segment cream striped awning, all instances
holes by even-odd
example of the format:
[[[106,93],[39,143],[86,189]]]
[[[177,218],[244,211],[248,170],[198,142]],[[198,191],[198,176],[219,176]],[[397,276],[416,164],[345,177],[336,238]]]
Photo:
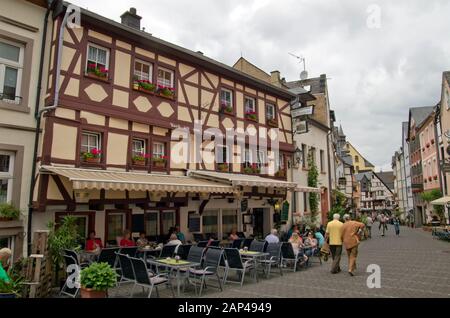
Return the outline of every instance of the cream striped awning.
[[[211,180],[228,183],[230,185],[235,187],[238,186],[250,186],[274,188],[294,189],[298,186],[296,183],[288,182],[280,180],[265,178],[253,175],[236,174],[228,173],[223,173],[211,171],[197,170],[190,170],[187,175],[195,178],[202,179]]]
[[[185,176],[162,175],[116,171],[83,169],[66,167],[42,166],[39,173],[53,173],[67,178],[72,182],[74,190],[94,189],[117,190],[169,192],[186,192],[209,193],[237,193],[237,190],[232,186],[212,181],[202,180]]]

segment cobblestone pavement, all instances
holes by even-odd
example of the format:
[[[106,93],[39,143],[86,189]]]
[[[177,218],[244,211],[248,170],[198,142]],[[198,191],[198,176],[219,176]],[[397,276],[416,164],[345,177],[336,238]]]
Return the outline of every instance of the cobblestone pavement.
[[[223,292],[211,287],[206,288],[202,297],[221,298],[228,298],[301,297],[315,298],[320,297],[420,297],[438,298],[450,297],[450,243],[437,240],[432,238],[430,233],[419,229],[410,229],[402,226],[399,238],[395,236],[393,227],[390,226],[386,237],[379,236],[377,226],[372,230],[373,238],[362,242],[359,248],[356,273],[354,277],[349,276],[347,272],[347,257],[344,251],[342,255],[341,262],[342,272],[333,276],[330,272],[330,261],[321,264],[315,263],[310,267],[297,272],[285,271],[283,276],[274,273],[269,279],[262,278],[258,283],[254,283],[250,274],[241,288],[238,284],[227,284]],[[366,271],[368,264],[378,264],[381,269],[381,288],[368,289],[366,282],[369,275]],[[125,285],[110,291],[110,297],[125,297],[130,289]],[[162,286],[160,290],[161,297],[171,297],[170,290]],[[181,296],[187,298],[195,296],[191,288]],[[134,297],[143,297],[140,287]]]

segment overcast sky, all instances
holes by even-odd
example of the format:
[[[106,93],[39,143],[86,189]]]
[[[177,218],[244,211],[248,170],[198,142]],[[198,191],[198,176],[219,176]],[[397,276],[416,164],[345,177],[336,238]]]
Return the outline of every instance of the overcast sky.
[[[331,106],[336,112],[337,122],[341,123],[349,141],[371,162],[384,170],[390,169],[392,153],[401,146],[401,121],[408,121],[408,107],[435,105],[439,101],[442,72],[450,69],[450,44],[449,37],[450,17],[450,1],[442,0],[351,1],[311,0],[168,0],[161,1],[128,0],[72,0],[73,3],[120,22],[120,15],[133,6],[142,17],[141,26],[155,36],[195,51],[201,50],[205,55],[232,66],[241,55],[267,72],[278,70],[288,81],[298,79],[302,68],[296,59],[288,54],[289,52],[306,57],[306,67],[311,78],[327,73]]]

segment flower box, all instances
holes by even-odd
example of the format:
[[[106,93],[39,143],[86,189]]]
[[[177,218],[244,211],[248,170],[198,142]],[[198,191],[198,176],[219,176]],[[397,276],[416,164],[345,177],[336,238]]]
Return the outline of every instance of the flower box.
[[[223,114],[234,115],[234,112],[232,107],[230,106],[222,105],[220,109],[220,113]]]
[[[278,127],[278,122],[277,120],[272,118],[268,118],[267,121],[267,125],[273,127]]]
[[[219,163],[217,166],[218,171],[223,172],[229,172],[229,165],[226,163]]]
[[[246,113],[245,116],[246,119],[252,121],[257,122],[258,120],[256,113]]]
[[[138,166],[145,166],[146,163],[145,160],[133,160],[133,165]]]
[[[438,178],[438,176],[436,174],[433,178],[435,179],[433,180],[437,180]]]
[[[133,84],[133,89],[146,93],[149,93],[154,94],[156,91],[156,85],[146,80],[136,80]]]
[[[432,177],[428,177],[428,181],[432,182],[430,181],[432,181]]]
[[[100,163],[100,158],[93,158],[87,157],[89,158],[84,158],[84,161],[88,163]]]
[[[165,169],[166,165],[166,162],[164,161],[154,161],[153,163],[153,167],[156,168],[161,169]]]
[[[276,177],[286,177],[286,173],[285,170],[278,170],[275,174]]]
[[[109,78],[108,77],[104,77],[96,75],[95,73],[90,73],[88,72],[84,75],[87,77],[92,79],[99,80],[105,82],[109,82]]]
[[[173,99],[175,98],[175,94],[174,89],[170,87],[167,87],[159,85],[158,86],[156,91],[159,96],[174,100]]]
[[[430,143],[427,143],[426,146],[428,149],[430,147]]]
[[[253,164],[253,165],[245,167],[244,168],[244,173],[249,174],[259,174],[261,172],[260,168],[258,168],[256,164]]]

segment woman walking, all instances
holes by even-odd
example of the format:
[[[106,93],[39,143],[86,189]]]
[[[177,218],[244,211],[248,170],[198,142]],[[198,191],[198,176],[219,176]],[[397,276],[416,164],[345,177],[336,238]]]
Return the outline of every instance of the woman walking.
[[[393,223],[395,230],[396,235],[399,236],[400,230],[400,222],[399,218],[395,216],[393,219]]]

